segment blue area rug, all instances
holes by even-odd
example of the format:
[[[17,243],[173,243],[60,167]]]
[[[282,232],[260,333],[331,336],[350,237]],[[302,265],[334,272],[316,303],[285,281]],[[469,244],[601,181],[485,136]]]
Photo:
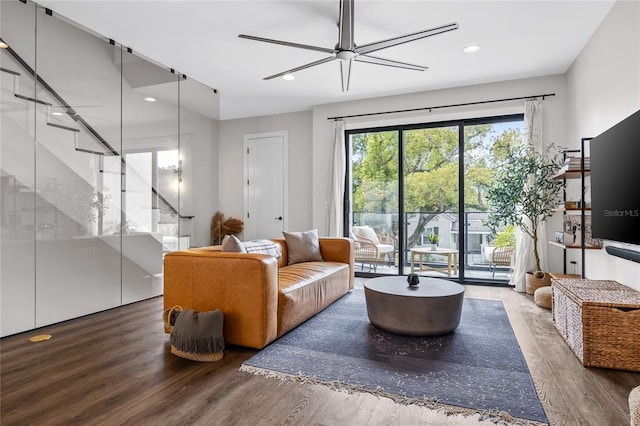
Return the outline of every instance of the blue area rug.
[[[271,377],[328,385],[344,391],[367,392],[387,397],[404,404],[416,404],[444,411],[448,414],[480,414],[482,418],[505,424],[549,423],[536,393],[533,382],[501,301],[465,298],[460,325],[452,334],[436,337],[412,337],[390,333],[369,324],[363,290],[355,289],[317,315],[274,342],[244,363],[240,370]]]

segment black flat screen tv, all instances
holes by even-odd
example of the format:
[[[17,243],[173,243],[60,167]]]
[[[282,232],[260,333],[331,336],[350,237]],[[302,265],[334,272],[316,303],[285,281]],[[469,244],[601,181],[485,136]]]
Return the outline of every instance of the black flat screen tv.
[[[590,151],[591,177],[592,237],[640,245],[640,110],[630,116],[590,141],[589,145]]]

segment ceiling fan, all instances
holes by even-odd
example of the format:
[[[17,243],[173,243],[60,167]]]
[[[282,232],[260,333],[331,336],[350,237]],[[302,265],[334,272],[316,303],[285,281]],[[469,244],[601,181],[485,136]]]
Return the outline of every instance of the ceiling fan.
[[[340,0],[340,13],[338,25],[339,34],[337,43],[334,49],[271,39],[241,34],[237,37],[246,39],[282,45],[297,48],[322,52],[331,54],[331,56],[282,72],[264,78],[265,81],[335,60],[340,59],[341,72],[342,92],[348,91],[350,79],[352,60],[366,63],[420,71],[425,71],[427,67],[371,56],[370,53],[398,45],[454,30],[458,29],[458,23],[452,23],[413,33],[359,46],[354,43],[354,0]]]

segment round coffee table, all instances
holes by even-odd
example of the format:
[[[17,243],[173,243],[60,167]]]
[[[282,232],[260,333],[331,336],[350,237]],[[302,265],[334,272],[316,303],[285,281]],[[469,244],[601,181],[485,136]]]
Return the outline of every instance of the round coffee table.
[[[365,282],[364,286],[368,317],[371,323],[380,328],[394,333],[419,336],[442,335],[453,331],[459,325],[464,295],[464,286],[442,279],[420,277],[420,284],[416,287],[409,287],[405,276],[394,276],[371,279]]]

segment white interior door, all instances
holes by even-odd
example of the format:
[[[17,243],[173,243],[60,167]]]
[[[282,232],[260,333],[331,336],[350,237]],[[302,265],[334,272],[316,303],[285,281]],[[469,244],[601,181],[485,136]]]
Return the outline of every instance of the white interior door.
[[[267,239],[281,236],[283,230],[287,228],[288,197],[287,182],[287,132],[262,133],[244,136],[245,174],[245,208],[244,215],[245,221],[244,236],[245,240],[258,239]]]

